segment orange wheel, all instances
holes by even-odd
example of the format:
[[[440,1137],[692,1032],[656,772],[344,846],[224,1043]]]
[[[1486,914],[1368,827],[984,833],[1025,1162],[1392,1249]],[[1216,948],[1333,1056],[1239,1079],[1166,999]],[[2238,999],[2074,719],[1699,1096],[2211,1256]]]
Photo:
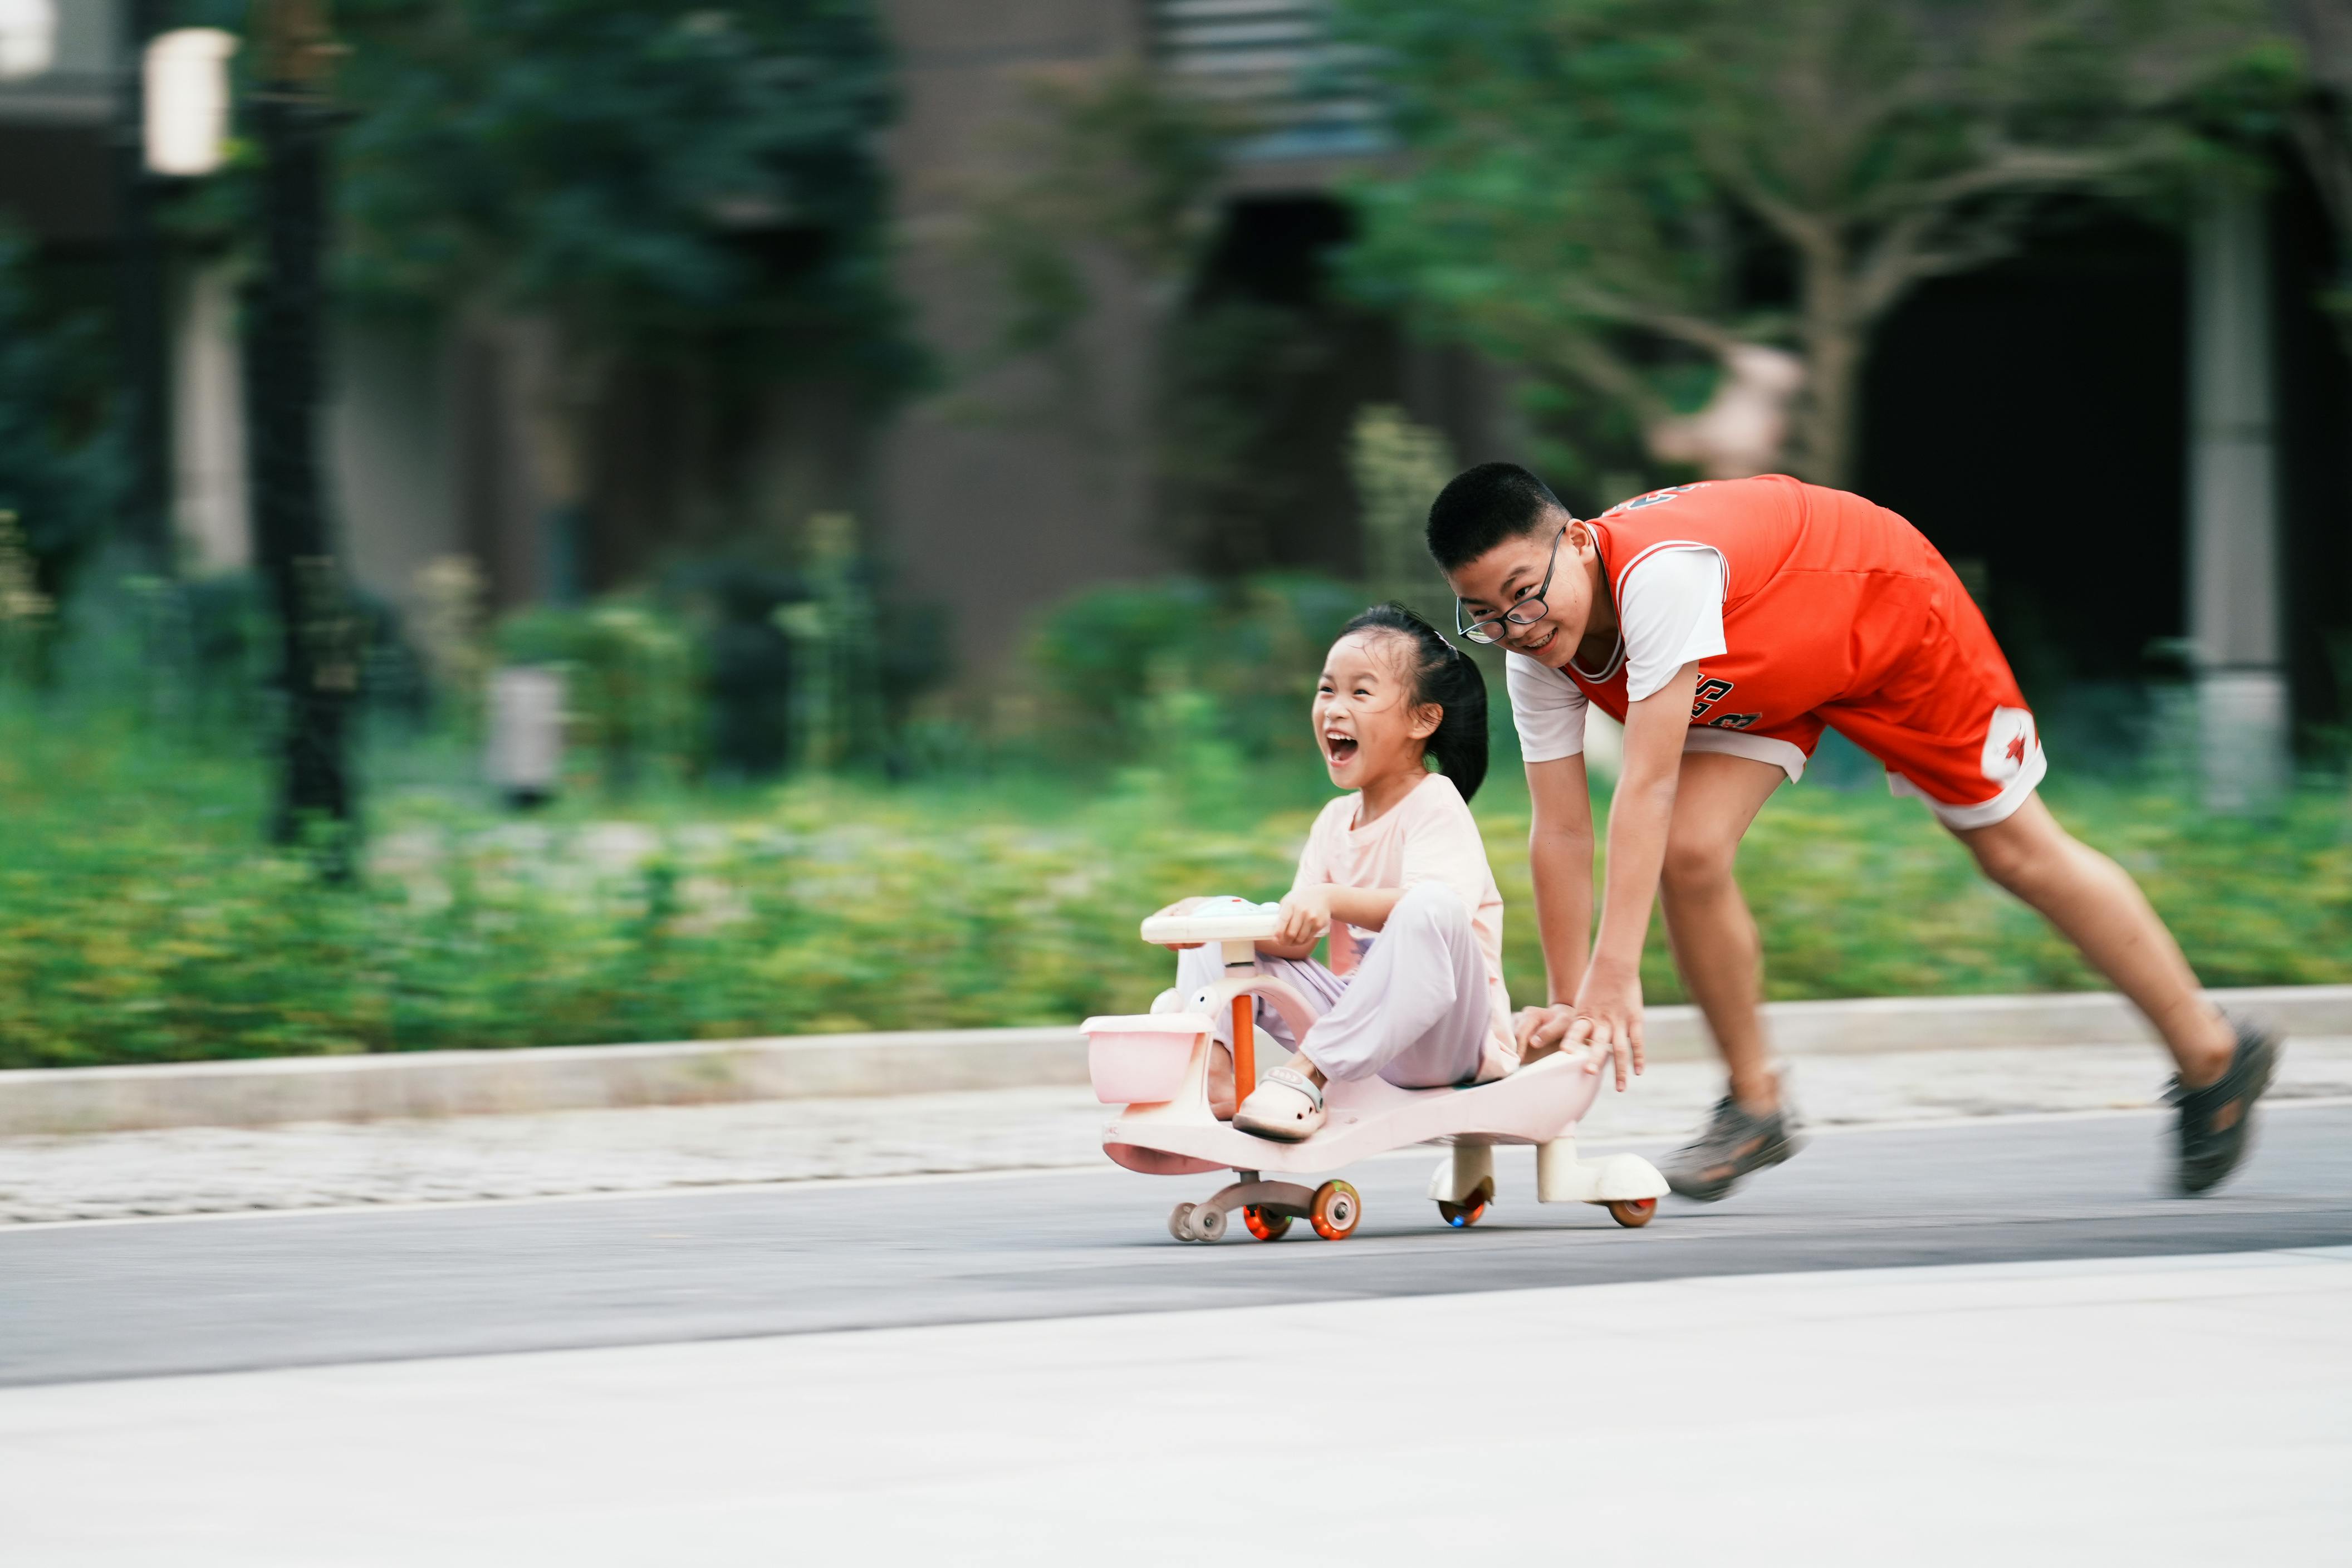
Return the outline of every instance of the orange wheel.
[[[1327,1240],[1342,1240],[1353,1233],[1360,1216],[1360,1196],[1351,1185],[1342,1180],[1325,1183],[1314,1194],[1309,1212],[1310,1223],[1319,1237]]]
[[[1657,1201],[1654,1197],[1637,1200],[1612,1200],[1606,1204],[1607,1209],[1618,1224],[1626,1227],[1640,1227],[1649,1223],[1655,1214]]]
[[[1287,1232],[1292,1223],[1292,1215],[1271,1212],[1257,1205],[1245,1205],[1243,1212],[1245,1226],[1253,1237],[1262,1241],[1278,1240]]]
[[[1494,1198],[1494,1187],[1490,1178],[1480,1182],[1458,1202],[1440,1199],[1437,1204],[1441,1215],[1448,1225],[1455,1228],[1465,1228],[1477,1223]]]

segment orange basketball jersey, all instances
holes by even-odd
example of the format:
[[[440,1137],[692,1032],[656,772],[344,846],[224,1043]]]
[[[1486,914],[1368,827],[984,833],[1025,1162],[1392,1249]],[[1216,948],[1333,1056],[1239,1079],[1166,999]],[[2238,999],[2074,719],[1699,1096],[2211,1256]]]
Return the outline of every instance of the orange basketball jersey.
[[[1705,749],[1731,751],[1801,771],[1825,724],[1839,730],[1942,807],[1984,808],[2030,789],[2043,765],[2030,713],[1982,615],[1933,544],[1902,517],[1857,496],[1776,475],[1675,487],[1624,501],[1591,523],[1613,602],[1622,602],[1625,574],[1653,552],[1685,543],[1713,547],[1725,561],[1724,655],[1702,661],[1691,726],[1721,732]],[[1566,673],[1592,702],[1622,721],[1628,703],[1622,647],[1608,670],[1595,677],[1571,664]]]

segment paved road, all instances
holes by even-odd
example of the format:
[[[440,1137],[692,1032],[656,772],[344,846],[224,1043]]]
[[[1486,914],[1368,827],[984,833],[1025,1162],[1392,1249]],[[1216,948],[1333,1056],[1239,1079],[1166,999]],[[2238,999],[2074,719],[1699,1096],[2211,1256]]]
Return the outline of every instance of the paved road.
[[[1711,1208],[1668,1200],[1647,1230],[1621,1231],[1597,1208],[1536,1206],[1528,1154],[1506,1152],[1499,1208],[1472,1232],[1444,1231],[1420,1192],[1427,1159],[1375,1162],[1350,1173],[1368,1206],[1356,1238],[1328,1245],[1298,1229],[1282,1245],[1177,1246],[1161,1228],[1167,1207],[1208,1179],[1150,1179],[1116,1172],[659,1194],[610,1200],[0,1230],[0,1384],[24,1384],[908,1325],[1860,1268],[2167,1255],[2352,1244],[2352,1105],[2284,1105],[2267,1110],[2263,1146],[2251,1170],[2221,1195],[2194,1203],[2160,1197],[2158,1114],[2016,1120],[1824,1135],[1796,1163]]]

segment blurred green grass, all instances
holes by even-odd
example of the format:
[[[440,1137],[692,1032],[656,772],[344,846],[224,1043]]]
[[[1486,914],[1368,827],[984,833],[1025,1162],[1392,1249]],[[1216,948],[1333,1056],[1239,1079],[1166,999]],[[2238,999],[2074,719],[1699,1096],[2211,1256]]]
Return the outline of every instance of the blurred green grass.
[[[514,817],[469,792],[414,782],[378,787],[362,878],[347,887],[323,884],[301,858],[256,847],[267,776],[250,754],[208,754],[158,738],[134,719],[0,703],[0,1068],[1071,1022],[1092,1012],[1139,1010],[1167,980],[1167,957],[1134,937],[1141,914],[1186,892],[1280,893],[1321,793],[1311,768],[1254,773],[1215,751],[1088,784],[1032,773],[888,785],[876,780],[809,778],[772,788],[652,796],[622,808],[583,795],[540,816]],[[1780,793],[1744,850],[1742,877],[1765,934],[1768,992],[1776,998],[2074,989],[2097,982],[2031,913],[1983,882],[1915,803],[1810,783]],[[2048,794],[2063,820],[2136,873],[2211,985],[2352,981],[2352,856],[2341,789],[2309,789],[2273,821],[2210,819],[2162,786],[2058,781]],[[1536,1000],[1541,983],[1524,860],[1527,799],[1507,762],[1476,805],[1507,904],[1507,962],[1515,998]],[[1660,940],[1644,973],[1653,1003],[1681,999]]]

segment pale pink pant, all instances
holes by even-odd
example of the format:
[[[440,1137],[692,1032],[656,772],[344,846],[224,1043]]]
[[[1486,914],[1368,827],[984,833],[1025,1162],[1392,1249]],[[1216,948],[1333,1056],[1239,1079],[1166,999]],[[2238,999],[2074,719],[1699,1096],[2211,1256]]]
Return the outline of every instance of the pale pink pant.
[[[1259,955],[1259,968],[1291,984],[1316,1018],[1302,1047],[1307,1058],[1329,1079],[1349,1080],[1376,1074],[1399,1087],[1423,1088],[1466,1082],[1478,1075],[1493,1029],[1486,966],[1467,910],[1456,892],[1442,882],[1423,882],[1405,891],[1350,973],[1341,977],[1318,962]],[[1224,977],[1214,944],[1178,952],[1176,988],[1185,1000]],[[1301,1047],[1274,1008],[1259,998],[1255,1026],[1294,1051]],[[1219,1009],[1214,1037],[1230,1047],[1231,1013]]]

